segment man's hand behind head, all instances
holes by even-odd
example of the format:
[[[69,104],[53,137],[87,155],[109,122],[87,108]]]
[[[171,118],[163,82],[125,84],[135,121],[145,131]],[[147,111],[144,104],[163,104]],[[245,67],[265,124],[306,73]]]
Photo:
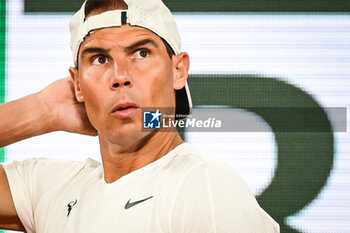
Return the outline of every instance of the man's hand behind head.
[[[45,88],[37,94],[38,99],[46,106],[47,110],[52,117],[53,121],[52,122],[54,130],[61,130],[69,132],[95,136],[97,135],[97,131],[91,124],[87,116],[84,103],[79,103],[76,99],[74,92],[74,84],[70,78],[64,78],[59,80],[58,80],[53,83]]]

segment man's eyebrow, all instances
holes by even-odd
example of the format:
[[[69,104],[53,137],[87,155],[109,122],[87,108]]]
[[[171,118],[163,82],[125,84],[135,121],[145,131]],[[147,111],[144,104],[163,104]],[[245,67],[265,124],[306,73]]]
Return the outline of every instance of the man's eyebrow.
[[[140,41],[139,41],[125,48],[124,50],[128,52],[129,51],[131,51],[139,47],[147,44],[151,44],[157,48],[158,48],[158,46],[154,40],[150,39],[145,39]]]
[[[106,49],[98,47],[90,47],[83,49],[83,50],[81,54],[82,58],[83,57],[88,54],[91,53],[107,53],[111,50],[110,49]]]

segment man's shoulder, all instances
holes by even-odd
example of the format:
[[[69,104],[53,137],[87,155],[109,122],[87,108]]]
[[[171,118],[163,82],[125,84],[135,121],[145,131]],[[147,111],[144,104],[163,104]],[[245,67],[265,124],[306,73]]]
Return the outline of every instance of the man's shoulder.
[[[44,167],[48,168],[48,167],[52,168],[59,167],[71,167],[69,168],[76,167],[87,167],[95,168],[102,165],[97,161],[90,158],[89,158],[84,161],[63,160],[46,158],[47,157],[32,157],[34,158],[29,158],[22,161],[19,161],[15,160],[5,163],[4,166],[9,166],[14,165],[18,167],[29,167],[33,168],[38,167]]]
[[[173,169],[173,173],[178,175],[183,178],[183,182],[188,183],[192,183],[198,185],[210,186],[218,190],[226,190],[230,189],[234,192],[238,189],[244,192],[252,193],[246,183],[228,162],[225,161],[217,155],[211,154],[205,152],[193,145],[187,143],[182,145],[182,150],[176,158]]]
[[[30,197],[35,206],[48,194],[54,191],[59,192],[66,189],[66,184],[82,184],[92,176],[91,174],[95,174],[95,176],[101,175],[98,162],[90,159],[85,160],[84,162],[78,161],[55,160],[44,158],[31,158],[21,161],[16,161],[8,162],[3,165],[9,182],[12,194],[16,192],[16,199],[21,199]],[[23,196],[17,195],[18,193],[22,193],[28,196]]]
[[[200,169],[217,169],[221,170],[221,169],[233,171],[232,167],[225,161],[220,158],[219,156],[202,151],[201,149],[194,145],[189,143],[185,143],[179,146],[178,155],[175,161],[184,163],[185,164],[190,164],[194,167],[198,167]]]
[[[201,177],[208,179],[217,179],[232,178],[231,181],[236,179],[241,180],[239,176],[229,164],[217,155],[208,153],[203,151],[196,146],[189,143],[185,143],[176,148],[177,154],[171,162],[171,169],[175,174],[180,173],[184,176],[195,176],[197,173]]]
[[[99,162],[92,159],[87,159],[84,161],[77,161],[61,160],[44,158],[31,158],[21,161],[13,161],[3,164],[4,169],[9,176],[28,178],[42,180],[50,179],[51,180],[63,180],[69,177],[73,177],[79,174],[87,174],[101,166]]]

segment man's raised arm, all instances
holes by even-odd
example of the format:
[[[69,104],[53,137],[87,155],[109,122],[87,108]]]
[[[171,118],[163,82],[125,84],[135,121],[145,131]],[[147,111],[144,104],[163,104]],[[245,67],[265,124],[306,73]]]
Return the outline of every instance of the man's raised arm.
[[[77,102],[74,93],[74,87],[72,82],[68,77],[57,81],[47,87],[38,93],[32,94],[17,100],[2,104],[0,104],[0,147],[3,147],[12,143],[31,137],[55,131],[61,130],[76,133],[91,135],[96,135],[96,131],[90,123],[87,117],[84,104]]]
[[[91,135],[97,135],[96,131],[90,123],[86,114],[84,104],[77,102],[74,93],[74,86],[72,82],[69,78],[64,78],[53,83],[41,91],[11,102],[0,104],[0,148],[27,138],[55,131],[61,130],[76,133]],[[0,163],[0,229],[24,231],[24,227],[17,215],[10,190],[8,180],[2,165]]]

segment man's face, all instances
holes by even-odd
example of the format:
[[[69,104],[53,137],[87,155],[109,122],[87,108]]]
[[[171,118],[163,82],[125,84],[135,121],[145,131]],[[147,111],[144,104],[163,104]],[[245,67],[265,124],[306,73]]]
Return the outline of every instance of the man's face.
[[[111,141],[119,142],[120,136],[137,140],[147,134],[141,132],[142,124],[142,107],[175,107],[175,90],[180,89],[185,85],[189,63],[187,54],[183,53],[175,56],[171,60],[167,53],[166,48],[161,38],[149,30],[138,27],[132,27],[127,24],[120,27],[115,27],[100,29],[88,36],[82,44],[79,51],[79,69],[70,68],[71,75],[75,83],[76,93],[78,101],[84,102],[91,123],[98,130],[99,134],[106,137]]]

